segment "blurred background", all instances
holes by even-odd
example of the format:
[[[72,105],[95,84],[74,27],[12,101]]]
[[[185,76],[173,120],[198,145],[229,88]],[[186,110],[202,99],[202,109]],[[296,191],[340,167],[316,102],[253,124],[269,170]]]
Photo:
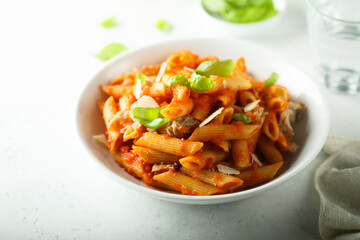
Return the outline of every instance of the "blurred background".
[[[222,205],[200,206],[182,205],[160,201],[130,190],[108,179],[84,154],[77,139],[75,125],[75,107],[81,91],[88,81],[105,63],[95,56],[106,45],[113,42],[124,44],[129,50],[154,42],[180,38],[205,36],[234,38],[259,44],[283,55],[309,75],[314,76],[313,58],[306,27],[306,3],[302,0],[287,0],[288,6],[281,21],[269,32],[252,36],[242,36],[226,35],[200,15],[198,0],[131,0],[109,0],[47,1],[43,0],[23,1],[3,1],[0,8],[0,113],[0,239],[169,239],[319,239],[318,225],[319,200],[313,185],[313,176],[316,168],[325,158],[323,152],[299,175],[270,192],[242,201]],[[330,134],[360,140],[360,118],[358,110],[343,110],[360,102],[360,95],[335,94],[329,91],[314,77],[330,106],[331,120]],[[158,19],[164,19],[172,25],[171,31],[161,31],[155,26]],[[111,28],[102,27],[101,22],[111,17],[116,17],[117,25]]]

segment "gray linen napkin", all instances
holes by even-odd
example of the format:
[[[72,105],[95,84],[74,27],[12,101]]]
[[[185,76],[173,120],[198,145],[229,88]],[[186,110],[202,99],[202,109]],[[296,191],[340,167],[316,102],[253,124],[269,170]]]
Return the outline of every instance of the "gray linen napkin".
[[[323,150],[331,156],[318,168],[315,177],[315,186],[320,196],[321,203],[319,221],[320,234],[325,239],[347,240],[352,239],[360,240],[360,141],[350,140],[329,136],[325,144]]]

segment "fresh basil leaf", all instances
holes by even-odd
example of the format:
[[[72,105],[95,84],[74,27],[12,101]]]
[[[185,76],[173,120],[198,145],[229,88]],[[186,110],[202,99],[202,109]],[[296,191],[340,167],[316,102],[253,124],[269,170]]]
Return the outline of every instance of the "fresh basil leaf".
[[[248,23],[260,21],[264,20],[273,16],[278,13],[273,4],[273,0],[201,0],[205,10],[211,15],[215,17],[221,18],[229,22],[238,23]]]
[[[149,128],[153,129],[157,129],[161,127],[165,124],[171,120],[166,118],[165,118],[160,114],[161,110],[165,107],[147,108],[141,107],[137,107],[132,109],[132,112],[135,119],[142,125]]]
[[[102,22],[101,21],[101,26],[105,28],[108,28],[113,27],[117,25],[117,21],[116,21],[115,17],[110,17],[112,18],[109,18],[105,20]]]
[[[168,86],[172,86],[179,85],[189,86],[189,82],[188,78],[182,75],[177,75],[173,76],[170,80],[169,79]]]
[[[210,75],[214,75],[224,77],[229,75],[234,70],[236,63],[236,61],[232,59],[226,59],[228,60],[216,61],[206,61],[202,63],[197,67],[196,72],[198,74],[203,75],[209,77]]]
[[[196,92],[204,92],[210,90],[216,83],[216,82],[206,77],[199,75],[197,75],[189,79],[190,87],[189,85],[190,89]]]
[[[156,28],[162,31],[163,31],[167,32],[171,30],[171,24],[167,21],[163,19],[159,19],[156,23]]]
[[[146,80],[146,75],[142,73],[138,72],[135,77],[135,84],[137,84],[137,81],[140,81],[141,84],[144,84]]]
[[[264,81],[265,85],[265,87],[268,87],[276,83],[279,77],[278,74],[274,73],[272,73],[270,77],[268,79]]]
[[[248,5],[249,4],[249,0],[225,0],[225,2],[226,2],[232,6],[236,8],[240,8]]]
[[[233,115],[233,119],[237,121],[241,121],[247,124],[252,122],[252,118],[248,117],[246,114],[240,113],[234,113]]]
[[[117,43],[111,43],[103,48],[96,56],[100,59],[105,61],[110,59],[120,53],[127,49],[123,44]]]
[[[260,6],[266,3],[272,3],[272,0],[249,0],[249,4],[255,6]]]

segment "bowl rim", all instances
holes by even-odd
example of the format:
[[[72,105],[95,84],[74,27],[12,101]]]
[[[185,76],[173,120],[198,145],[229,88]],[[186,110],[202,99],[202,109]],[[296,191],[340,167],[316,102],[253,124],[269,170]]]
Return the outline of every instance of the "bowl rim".
[[[84,85],[77,100],[75,108],[75,125],[77,134],[77,138],[88,157],[92,158],[104,173],[112,179],[133,190],[148,194],[156,198],[179,203],[192,204],[214,204],[230,202],[249,197],[257,193],[269,190],[277,186],[295,176],[313,161],[322,148],[326,140],[330,127],[329,108],[322,93],[317,85],[311,79],[305,71],[303,71],[285,57],[269,49],[257,44],[248,41],[225,38],[213,37],[187,37],[176,39],[159,41],[141,46],[121,53],[108,61],[97,70],[96,72]],[[82,138],[82,132],[80,131],[81,101],[86,93],[87,89],[91,87],[91,83],[116,62],[134,53],[143,51],[145,49],[167,44],[174,44],[184,42],[200,41],[198,40],[209,40],[234,42],[254,47],[272,54],[277,59],[281,59],[288,62],[292,67],[299,71],[310,80],[309,83],[318,93],[322,104],[323,110],[322,114],[325,120],[321,125],[323,129],[322,134],[317,146],[313,150],[311,155],[296,167],[288,171],[284,172],[281,176],[261,185],[242,191],[240,191],[218,195],[202,196],[184,195],[174,192],[175,193],[160,190],[150,187],[143,186],[127,180],[118,175],[105,166],[96,156],[92,154],[85,143]]]
[[[198,4],[198,8],[200,8],[201,12],[209,18],[225,26],[242,27],[246,27],[248,28],[262,25],[267,24],[270,22],[274,22],[280,19],[284,14],[287,8],[287,1],[285,0],[273,0],[274,2],[274,6],[277,1],[279,1],[283,5],[283,9],[277,9],[278,13],[275,15],[269,18],[254,22],[244,23],[240,23],[230,22],[213,16],[205,9],[203,5],[202,0],[199,0],[197,6]]]

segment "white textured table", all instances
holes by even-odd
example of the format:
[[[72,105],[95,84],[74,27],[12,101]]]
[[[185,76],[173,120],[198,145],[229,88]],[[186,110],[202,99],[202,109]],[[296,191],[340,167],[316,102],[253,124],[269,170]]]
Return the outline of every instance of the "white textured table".
[[[161,201],[128,189],[109,179],[86,156],[79,147],[74,124],[75,104],[82,88],[88,80],[103,64],[93,56],[101,47],[111,42],[121,42],[132,48],[155,41],[180,37],[217,35],[213,32],[203,32],[203,21],[198,20],[193,1],[174,1],[158,0],[154,1],[80,0],[48,1],[42,0],[26,1],[5,1],[0,8],[0,67],[1,71],[0,106],[0,239],[301,239],[319,239],[318,224],[319,199],[313,185],[313,178],[316,168],[326,157],[322,152],[305,170],[289,181],[263,194],[245,200],[227,204],[204,206],[183,205]],[[308,46],[303,2],[290,0],[288,10],[283,21],[271,36],[255,37],[247,39],[273,49],[286,57],[311,74],[311,52]],[[360,140],[360,96],[337,95],[329,92],[320,85],[330,105],[331,115],[331,134]],[[171,33],[158,32],[154,27],[154,22],[161,17],[168,20],[175,26]],[[100,21],[110,16],[116,16],[119,20],[119,27],[112,29],[104,29],[98,26]]]

